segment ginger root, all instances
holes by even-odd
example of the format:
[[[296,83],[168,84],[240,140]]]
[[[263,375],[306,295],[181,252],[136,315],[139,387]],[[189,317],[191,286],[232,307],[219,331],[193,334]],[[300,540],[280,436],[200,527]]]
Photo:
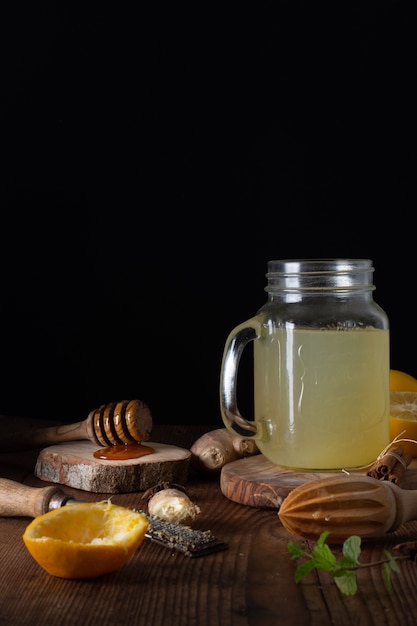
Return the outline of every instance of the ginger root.
[[[255,440],[240,437],[232,433],[226,428],[221,428],[206,433],[196,440],[190,449],[192,454],[191,459],[192,466],[197,470],[204,473],[212,474],[219,473],[224,465],[228,463],[248,456],[252,456],[260,453]]]

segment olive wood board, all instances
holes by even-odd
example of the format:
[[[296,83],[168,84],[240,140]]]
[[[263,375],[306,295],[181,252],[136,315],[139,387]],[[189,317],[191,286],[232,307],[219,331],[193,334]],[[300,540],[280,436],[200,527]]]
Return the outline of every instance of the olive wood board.
[[[220,475],[220,487],[223,495],[233,502],[257,508],[279,509],[286,496],[296,487],[309,481],[338,474],[341,472],[320,472],[292,470],[275,465],[266,459],[267,458],[261,454],[228,463],[222,469]],[[406,470],[403,480],[400,486],[406,489],[417,489],[417,458],[414,458]],[[362,472],[356,471],[355,475],[361,474],[366,475],[366,470]]]
[[[97,459],[92,455],[101,447],[88,440],[57,444],[46,447],[39,452],[34,471],[35,476],[45,481],[57,483],[90,492],[99,493],[125,493],[145,490],[162,482],[174,482],[178,484],[185,484],[188,478],[188,473],[191,454],[189,450],[171,445],[144,441],[144,445],[150,446],[155,452],[135,459],[123,460],[107,460]]]

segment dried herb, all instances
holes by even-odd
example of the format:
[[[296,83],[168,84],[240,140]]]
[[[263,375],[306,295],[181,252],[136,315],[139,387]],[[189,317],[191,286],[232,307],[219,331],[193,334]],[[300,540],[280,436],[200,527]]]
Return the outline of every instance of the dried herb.
[[[391,572],[399,573],[400,570],[396,561],[408,557],[400,556],[392,556],[388,551],[384,550],[385,559],[369,563],[361,563],[359,559],[361,552],[361,537],[354,535],[347,537],[342,546],[342,556],[338,559],[325,542],[327,537],[330,533],[326,531],[321,534],[316,545],[310,553],[306,552],[300,545],[292,541],[287,544],[293,560],[303,557],[307,559],[295,570],[295,582],[299,583],[308,573],[315,569],[330,572],[336,585],[343,594],[348,596],[357,594],[357,571],[367,567],[382,566],[384,571],[384,581],[388,592],[392,593]]]

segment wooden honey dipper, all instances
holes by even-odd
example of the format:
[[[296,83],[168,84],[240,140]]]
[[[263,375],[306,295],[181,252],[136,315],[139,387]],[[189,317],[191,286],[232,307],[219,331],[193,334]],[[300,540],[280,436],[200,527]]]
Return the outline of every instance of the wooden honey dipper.
[[[104,405],[90,412],[86,419],[76,423],[16,431],[6,435],[0,434],[0,452],[9,452],[39,448],[54,444],[79,440],[89,440],[98,445],[107,447],[112,445],[138,443],[148,440],[151,432],[153,421],[150,409],[145,402],[138,400],[125,400]]]
[[[336,476],[320,478],[300,485],[290,492],[283,502],[278,513],[279,518],[285,528],[294,535],[316,541],[325,530],[330,532],[328,539],[329,543],[343,543],[350,535],[357,535],[363,538],[376,538],[395,530],[407,521],[417,519],[417,490],[402,489],[390,481],[381,481],[367,476],[342,474]]]

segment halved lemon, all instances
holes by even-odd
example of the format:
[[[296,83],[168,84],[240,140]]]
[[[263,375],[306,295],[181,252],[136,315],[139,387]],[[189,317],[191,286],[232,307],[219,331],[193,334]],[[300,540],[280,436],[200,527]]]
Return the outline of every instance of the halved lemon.
[[[405,372],[398,370],[391,369],[389,381],[390,391],[417,391],[417,379],[411,375]]]
[[[39,565],[51,575],[63,578],[91,578],[112,572],[127,563],[142,542],[149,524],[146,515],[114,504],[109,501],[102,502],[70,504],[34,518],[23,533],[23,540],[27,549]]]
[[[391,441],[398,436],[401,439],[411,439],[417,441],[417,391],[390,391],[390,437]],[[417,443],[405,442],[400,442],[405,452],[417,457]]]

